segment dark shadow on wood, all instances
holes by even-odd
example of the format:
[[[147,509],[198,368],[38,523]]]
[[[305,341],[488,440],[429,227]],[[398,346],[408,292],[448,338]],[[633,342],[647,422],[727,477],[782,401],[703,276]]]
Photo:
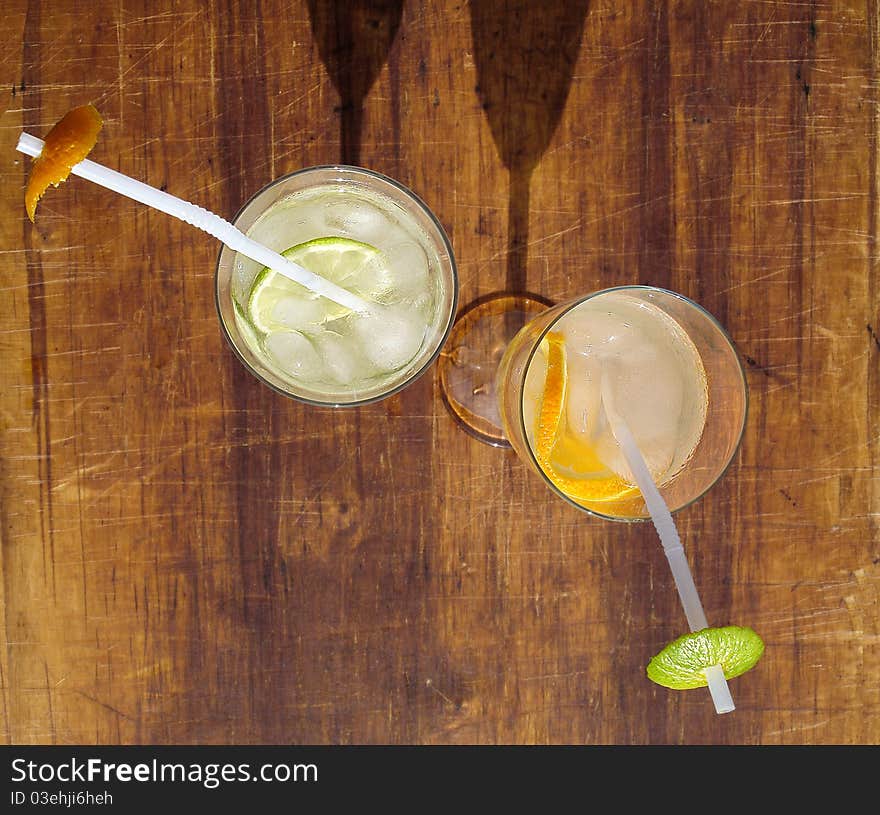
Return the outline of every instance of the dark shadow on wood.
[[[311,25],[321,58],[340,97],[340,159],[343,164],[360,165],[361,134],[364,100],[383,66],[396,36],[402,16],[403,0],[307,0]]]
[[[563,112],[579,51],[588,4],[587,0],[548,0],[539,4],[526,0],[470,0],[472,36],[478,79],[477,90],[501,159],[511,176],[508,212],[508,251],[505,290],[525,292],[527,283],[530,187],[532,173],[550,143]]]

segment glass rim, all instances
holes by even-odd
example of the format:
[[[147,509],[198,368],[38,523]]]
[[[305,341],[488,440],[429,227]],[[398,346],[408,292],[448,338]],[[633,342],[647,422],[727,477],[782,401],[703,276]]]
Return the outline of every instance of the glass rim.
[[[749,391],[745,369],[734,342],[729,333],[713,314],[698,303],[685,295],[665,288],[644,284],[628,284],[601,289],[552,307],[561,309],[559,314],[544,328],[534,342],[526,360],[520,380],[517,384],[519,395],[518,423],[533,467],[554,493],[579,510],[598,518],[621,523],[639,523],[652,520],[649,515],[635,517],[607,514],[587,507],[574,501],[554,484],[538,461],[526,430],[524,419],[524,384],[534,357],[543,339],[565,315],[588,301],[613,292],[628,291],[655,292],[680,300],[686,305],[695,309],[710,321],[730,350],[739,370],[744,400],[742,420],[736,432],[736,441],[727,460],[714,478],[695,496],[680,506],[669,509],[674,514],[692,505],[704,496],[720,480],[730,467],[741,445],[747,421],[749,406]]]
[[[455,320],[459,298],[459,279],[456,260],[450,240],[443,225],[421,197],[408,187],[383,173],[359,166],[343,164],[321,164],[298,169],[278,177],[252,194],[233,216],[231,223],[235,224],[260,195],[290,179],[319,172],[334,171],[364,176],[387,184],[413,201],[426,216],[433,226],[449,261],[452,293],[449,314],[435,349],[416,370],[396,385],[375,395],[349,401],[319,400],[294,393],[269,380],[253,367],[252,363],[243,356],[231,334],[223,314],[220,299],[220,268],[224,253],[231,253],[234,258],[236,252],[222,243],[218,251],[214,276],[214,297],[218,320],[227,343],[238,360],[252,376],[277,394],[314,407],[337,408],[355,408],[381,401],[400,392],[421,377],[436,360],[447,340]]]

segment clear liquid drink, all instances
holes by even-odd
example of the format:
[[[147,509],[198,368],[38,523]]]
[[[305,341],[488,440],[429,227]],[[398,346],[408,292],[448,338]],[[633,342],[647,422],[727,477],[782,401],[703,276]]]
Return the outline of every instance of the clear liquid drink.
[[[625,287],[603,291],[550,309],[527,324],[509,344],[499,367],[497,389],[505,434],[520,456],[541,473],[555,491],[579,507],[609,518],[628,520],[647,517],[643,499],[604,410],[603,394],[608,394],[632,434],[656,484],[672,508],[679,509],[702,495],[724,471],[738,446],[745,420],[747,393],[741,365],[726,334],[710,314],[680,295],[648,287]]]
[[[221,320],[232,347],[255,375],[277,390],[300,400],[323,405],[355,405],[386,397],[415,380],[434,360],[449,330],[457,302],[457,279],[452,249],[441,225],[420,199],[393,180],[355,167],[318,167],[293,174],[270,185],[247,204],[236,219],[236,225],[255,240],[358,296],[370,308],[357,312],[316,295],[282,275],[228,249],[218,262],[217,294]]]

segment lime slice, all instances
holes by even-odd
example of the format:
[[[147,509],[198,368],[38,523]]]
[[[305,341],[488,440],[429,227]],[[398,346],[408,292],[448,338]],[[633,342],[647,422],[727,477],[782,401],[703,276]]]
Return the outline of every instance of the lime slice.
[[[274,270],[264,267],[256,276],[247,297],[246,318],[258,333],[265,335],[280,330],[304,329],[309,322],[323,322],[343,315],[349,310],[322,298]],[[299,244],[283,252],[283,256],[312,272],[348,289],[366,264],[380,257],[382,253],[371,245],[343,237],[323,237]],[[298,322],[298,314],[302,319],[302,324],[293,325],[281,321],[278,315],[279,304],[294,322]]]
[[[759,635],[750,628],[735,626],[705,628],[700,631],[686,634],[666,645],[647,665],[647,678],[665,687],[678,690],[705,687],[707,683],[704,671],[710,666],[720,664],[727,679],[741,675],[754,667],[764,652],[764,644]]]

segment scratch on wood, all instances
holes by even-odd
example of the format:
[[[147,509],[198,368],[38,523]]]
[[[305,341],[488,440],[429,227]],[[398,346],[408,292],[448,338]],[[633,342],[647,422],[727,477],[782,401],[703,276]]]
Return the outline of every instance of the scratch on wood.
[[[801,731],[812,730],[828,724],[831,720],[830,718],[826,718],[817,722],[807,725],[800,724],[796,726],[771,731],[766,734],[767,738],[774,736],[785,734],[791,734],[797,731]]]
[[[44,659],[44,669],[48,707],[49,719],[53,743],[57,743],[57,731],[55,719],[55,715],[52,702],[52,687],[50,686],[48,666]]]
[[[124,31],[122,18],[124,14],[121,1],[118,6],[118,12],[119,18],[116,25],[117,55],[118,86],[119,96],[119,119],[120,129],[124,130],[125,89],[124,80],[123,62],[124,46]]]
[[[136,721],[133,717],[121,711],[113,706],[98,699],[80,690],[74,689],[74,692],[78,695],[95,704],[107,710],[128,721]]]
[[[449,705],[457,709],[461,708],[456,703],[445,694],[434,686],[432,680],[428,678],[425,683],[428,688],[439,696]]]

